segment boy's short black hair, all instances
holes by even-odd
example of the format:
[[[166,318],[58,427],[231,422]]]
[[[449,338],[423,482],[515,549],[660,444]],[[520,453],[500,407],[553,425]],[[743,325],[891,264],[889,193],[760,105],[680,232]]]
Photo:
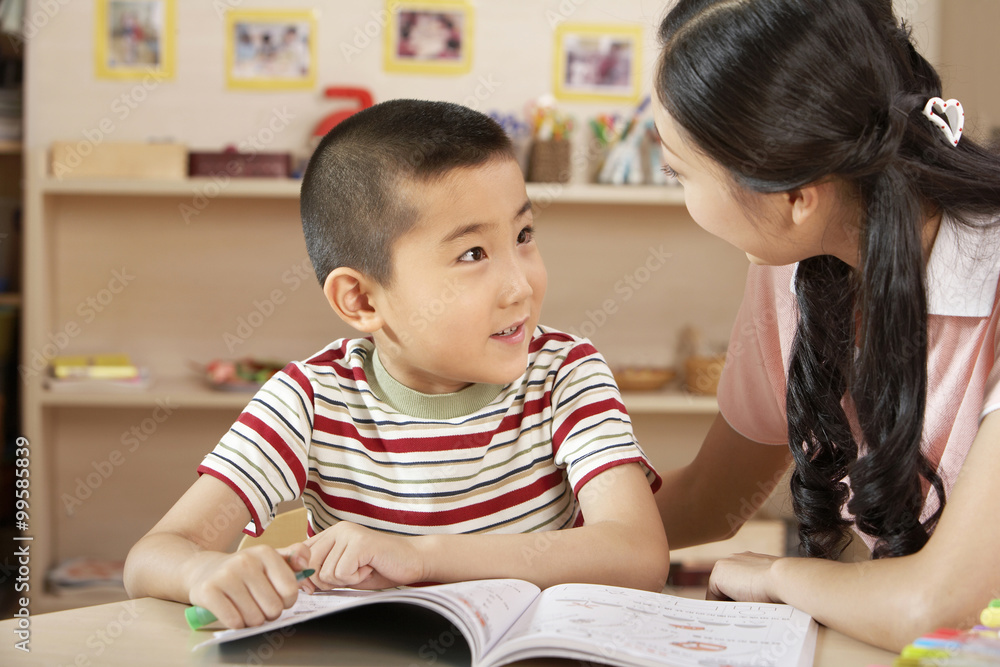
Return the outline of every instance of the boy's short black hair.
[[[407,182],[426,182],[439,178],[455,168],[476,166],[515,157],[509,137],[498,123],[480,112],[452,103],[398,98],[380,103],[354,114],[338,124],[323,139],[309,161],[301,188],[300,209],[308,252],[321,286],[333,269],[344,266],[355,269],[383,285],[391,284],[393,270],[391,258],[394,242],[417,222],[419,212],[406,198]]]

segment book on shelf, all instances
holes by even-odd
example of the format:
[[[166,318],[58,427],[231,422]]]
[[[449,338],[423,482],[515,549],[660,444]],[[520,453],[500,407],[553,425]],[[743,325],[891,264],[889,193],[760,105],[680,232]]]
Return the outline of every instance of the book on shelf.
[[[296,603],[275,620],[256,627],[215,632],[212,638],[195,645],[195,649],[264,633],[330,614],[377,603],[404,603],[435,612],[458,629],[467,642],[474,667],[493,667],[531,658],[560,658],[624,667],[667,665],[675,667],[721,666],[804,667],[812,664],[818,627],[810,616],[788,605],[700,600],[612,586],[568,583],[543,590],[528,582],[511,579],[495,579],[380,591],[341,589],[311,594],[300,592]]]
[[[150,377],[148,369],[135,365],[127,354],[97,354],[95,355],[71,355],[54,357],[49,364],[49,371],[45,378],[45,386],[50,392],[126,392],[149,389]]]
[[[96,355],[84,355],[58,356],[53,358],[50,363],[52,377],[59,379],[128,379],[137,377],[140,373],[140,369],[134,365],[128,354],[98,354]]]
[[[110,393],[142,391],[147,390],[151,385],[151,378],[147,368],[139,368],[136,376],[125,378],[110,378],[76,377],[59,378],[50,376],[45,377],[45,388],[52,392],[63,393]]]

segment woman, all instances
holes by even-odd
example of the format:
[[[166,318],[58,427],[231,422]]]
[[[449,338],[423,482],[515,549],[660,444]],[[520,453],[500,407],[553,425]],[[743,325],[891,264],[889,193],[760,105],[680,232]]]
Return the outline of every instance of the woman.
[[[943,626],[970,626],[991,597],[1000,597],[1000,523],[994,519],[993,480],[1000,478],[1000,370],[997,359],[1000,191],[1000,159],[962,135],[961,106],[943,99],[939,75],[915,49],[887,0],[680,0],[663,20],[654,112],[668,166],[684,186],[687,208],[697,224],[745,251],[752,263],[719,390],[720,414],[691,465],[666,475],[657,499],[672,548],[725,538],[747,519],[746,510],[792,466],[791,491],[804,558],[780,558],[743,553],[717,563],[708,593],[719,598],[790,603],[835,630],[894,651],[924,632]],[[853,531],[873,549],[870,562],[837,562]]]

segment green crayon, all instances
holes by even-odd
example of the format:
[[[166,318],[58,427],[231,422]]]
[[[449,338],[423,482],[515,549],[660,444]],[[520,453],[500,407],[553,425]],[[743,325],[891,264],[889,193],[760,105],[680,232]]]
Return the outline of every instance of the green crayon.
[[[203,607],[195,605],[187,608],[185,611],[185,617],[190,628],[196,630],[217,620],[216,616],[210,611]],[[314,574],[315,569],[306,569],[296,574],[296,580],[300,581]]]

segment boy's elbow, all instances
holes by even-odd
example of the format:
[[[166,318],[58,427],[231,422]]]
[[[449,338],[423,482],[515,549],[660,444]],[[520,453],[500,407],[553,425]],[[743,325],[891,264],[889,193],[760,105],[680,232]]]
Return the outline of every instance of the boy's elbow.
[[[142,549],[142,538],[130,550],[126,557],[123,569],[123,582],[126,594],[131,599],[147,596],[141,585],[141,568],[139,563],[142,559],[141,551]]]
[[[634,572],[640,575],[632,587],[657,592],[663,591],[669,573],[670,563],[669,547],[666,537],[661,534],[660,539],[652,539],[636,554],[636,558],[639,562],[634,563]]]

